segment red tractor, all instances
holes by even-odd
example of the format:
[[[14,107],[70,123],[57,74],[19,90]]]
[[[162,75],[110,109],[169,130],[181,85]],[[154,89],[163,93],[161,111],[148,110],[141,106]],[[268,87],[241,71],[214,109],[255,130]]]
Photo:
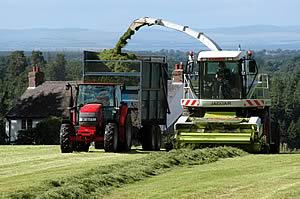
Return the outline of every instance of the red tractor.
[[[94,142],[96,149],[103,149],[108,152],[116,152],[122,150],[127,151],[131,149],[132,141],[132,124],[130,110],[126,103],[122,102],[121,95],[121,89],[124,88],[122,84],[112,83],[84,83],[82,84],[76,85],[75,97],[73,97],[72,87],[69,83],[67,86],[67,90],[71,90],[70,111],[70,116],[71,120],[66,120],[62,123],[60,132],[61,152],[64,153],[69,153],[75,151],[88,151],[91,143]]]
[[[70,91],[70,103],[69,107],[70,113],[69,119],[62,122],[60,136],[61,152],[68,153],[75,151],[88,151],[91,144],[93,141],[96,149],[103,149],[107,152],[130,151],[133,137],[140,142],[144,150],[160,150],[161,144],[161,130],[160,126],[166,126],[166,116],[169,111],[167,99],[167,65],[165,57],[155,56],[141,56],[136,60],[130,60],[116,61],[108,60],[106,61],[100,60],[97,52],[84,51],[83,68],[83,82],[74,86],[68,84],[66,88]],[[120,67],[127,67],[130,72],[116,72],[111,69]]]

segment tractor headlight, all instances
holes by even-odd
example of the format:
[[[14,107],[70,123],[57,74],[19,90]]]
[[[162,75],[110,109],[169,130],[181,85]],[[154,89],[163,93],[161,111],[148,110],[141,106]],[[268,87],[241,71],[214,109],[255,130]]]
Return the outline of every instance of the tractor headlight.
[[[97,121],[97,118],[95,117],[80,117],[79,120],[79,122],[93,122]]]

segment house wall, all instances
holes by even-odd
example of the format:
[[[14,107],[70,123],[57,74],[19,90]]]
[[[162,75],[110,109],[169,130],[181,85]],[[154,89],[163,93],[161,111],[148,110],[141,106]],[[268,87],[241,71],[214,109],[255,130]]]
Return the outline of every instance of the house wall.
[[[9,134],[10,136],[10,142],[15,142],[17,138],[18,134],[18,131],[21,130],[22,130],[22,119],[13,119],[9,121],[7,119],[6,124],[6,133],[9,138]],[[32,119],[32,126],[33,128],[37,126],[36,125],[43,119]],[[10,127],[9,125],[10,123]],[[9,131],[10,129],[10,133]]]

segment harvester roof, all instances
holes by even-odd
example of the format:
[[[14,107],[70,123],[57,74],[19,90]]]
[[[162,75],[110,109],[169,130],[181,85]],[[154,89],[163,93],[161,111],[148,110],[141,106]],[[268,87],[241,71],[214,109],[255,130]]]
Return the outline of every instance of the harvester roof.
[[[230,61],[239,60],[246,55],[245,54],[243,51],[201,51],[198,56],[198,61]]]

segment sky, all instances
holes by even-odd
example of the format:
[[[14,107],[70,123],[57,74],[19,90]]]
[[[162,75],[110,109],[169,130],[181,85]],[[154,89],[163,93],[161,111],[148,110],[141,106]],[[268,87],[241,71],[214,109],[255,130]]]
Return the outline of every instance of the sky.
[[[20,29],[43,28],[84,28],[120,32],[126,30],[133,20],[145,16],[164,19],[170,21],[197,29],[206,28],[231,27],[249,25],[300,26],[300,0],[194,0],[114,0],[0,0],[0,29]]]

